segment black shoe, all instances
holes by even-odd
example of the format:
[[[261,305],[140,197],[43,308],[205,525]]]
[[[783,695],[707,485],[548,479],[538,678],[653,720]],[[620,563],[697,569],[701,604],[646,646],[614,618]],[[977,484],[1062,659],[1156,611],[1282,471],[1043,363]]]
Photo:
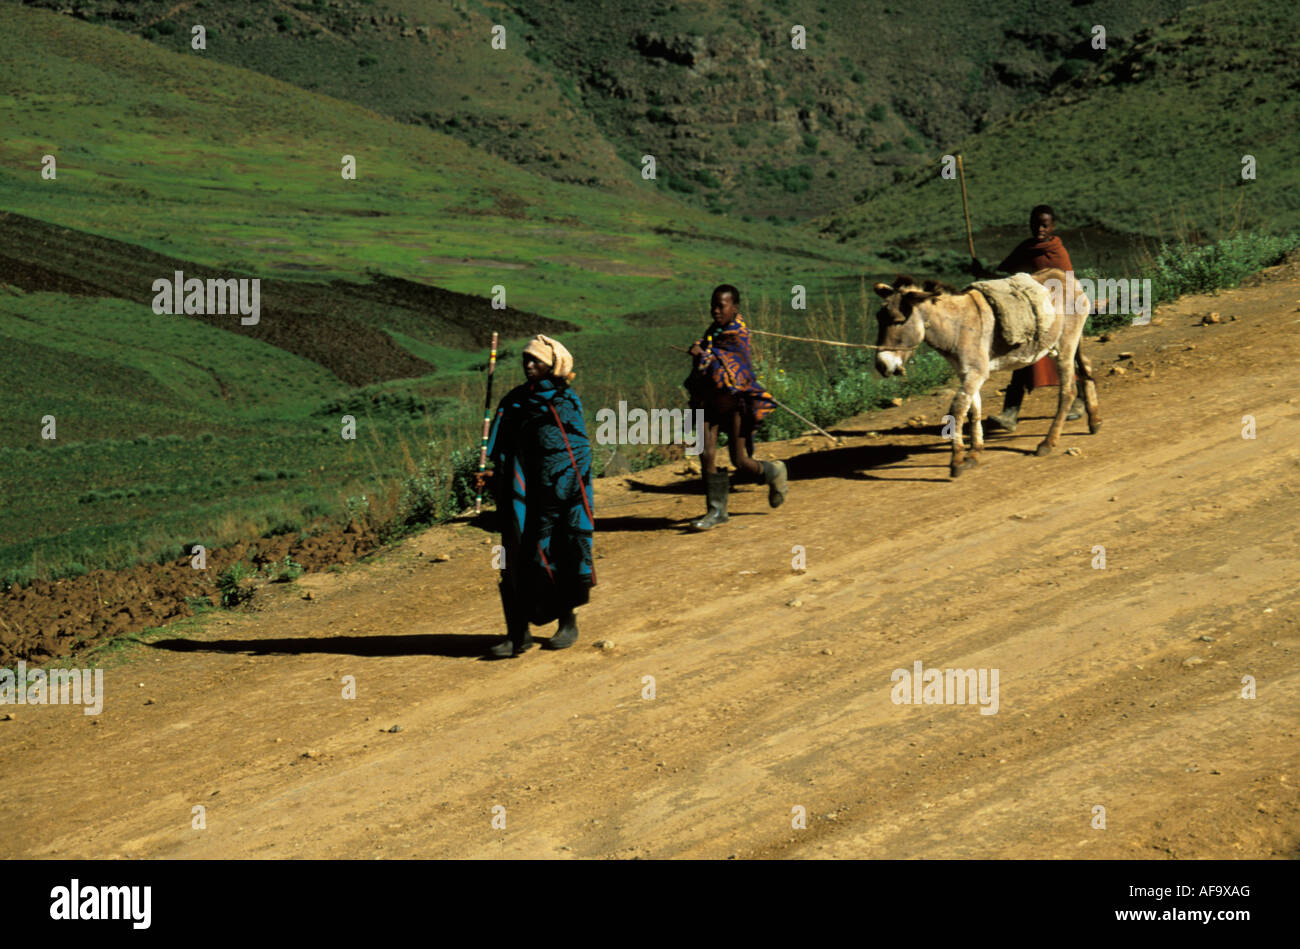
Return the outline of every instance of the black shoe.
[[[513,658],[531,649],[534,643],[530,633],[525,632],[521,638],[510,636],[490,648],[487,655],[492,658]]]
[[[760,463],[763,469],[763,478],[769,487],[769,507],[778,508],[784,501],[788,492],[787,481],[787,470],[783,461],[768,462],[764,461]]]
[[[578,638],[578,630],[575,614],[571,611],[561,618],[559,627],[555,635],[541,644],[543,648],[554,650],[569,648]]]
[[[488,650],[487,657],[499,659],[515,657],[530,649],[534,643],[529,630],[529,622],[513,606],[507,594],[507,585],[503,582],[497,586],[502,602],[508,633],[507,638],[495,644]]]
[[[727,522],[729,518],[727,511],[727,498],[730,487],[730,479],[727,471],[705,474],[704,478],[706,486],[708,513],[703,517],[691,523],[691,529],[698,531],[708,530],[719,524]]]

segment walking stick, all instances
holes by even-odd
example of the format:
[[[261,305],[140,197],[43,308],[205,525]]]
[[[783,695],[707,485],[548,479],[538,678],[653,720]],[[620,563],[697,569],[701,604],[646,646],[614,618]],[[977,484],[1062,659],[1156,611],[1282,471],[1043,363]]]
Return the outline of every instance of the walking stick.
[[[480,475],[486,470],[487,452],[490,432],[492,409],[492,387],[497,353],[498,333],[493,331],[486,387],[485,406],[479,465],[478,470]],[[476,515],[480,514],[483,494],[482,487],[478,487],[476,495],[474,511]]]
[[[967,198],[967,194],[964,176],[964,170],[961,153],[956,155],[959,174],[963,207],[968,245],[970,256],[973,262],[976,260]]]

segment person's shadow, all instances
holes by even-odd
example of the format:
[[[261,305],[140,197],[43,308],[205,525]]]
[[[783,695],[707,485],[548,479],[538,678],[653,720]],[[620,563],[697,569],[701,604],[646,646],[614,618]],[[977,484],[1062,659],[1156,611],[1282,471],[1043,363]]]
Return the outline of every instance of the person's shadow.
[[[158,640],[147,643],[148,647],[176,652],[205,652],[258,655],[304,655],[318,653],[373,657],[406,656],[442,656],[450,658],[481,658],[488,648],[501,640],[503,635],[463,634],[362,635],[347,635],[316,637],[201,640],[179,639]]]
[[[862,445],[837,447],[791,456],[785,460],[789,482],[827,478],[838,478],[856,480],[905,480],[944,483],[949,482],[949,477],[927,478],[901,478],[883,477],[872,472],[898,468],[921,469],[930,468],[947,469],[946,461],[932,465],[904,465],[905,460],[915,455],[946,454],[951,450],[949,444],[940,438],[940,428],[934,427],[936,439],[934,445],[904,446],[883,441]],[[696,474],[665,484],[652,484],[628,478],[626,483],[631,490],[646,494],[703,495],[702,479]],[[924,429],[899,428],[881,431],[880,435],[897,434],[916,434]],[[865,432],[843,431],[835,434],[860,437]]]
[[[595,530],[597,534],[613,532],[651,532],[671,528],[680,524],[679,520],[666,517],[651,517],[626,515],[617,517],[603,517],[597,516]]]

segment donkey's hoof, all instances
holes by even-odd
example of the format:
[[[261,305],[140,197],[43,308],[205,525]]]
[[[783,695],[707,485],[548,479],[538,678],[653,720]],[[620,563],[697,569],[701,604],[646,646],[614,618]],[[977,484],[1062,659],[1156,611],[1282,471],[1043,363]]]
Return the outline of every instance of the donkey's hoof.
[[[1100,419],[1089,421],[1089,434],[1096,434],[1101,427],[1102,423]]]
[[[950,464],[950,476],[954,478],[958,477],[962,471],[974,467],[978,460],[972,457],[968,457],[959,463]]]
[[[1049,455],[1052,450],[1052,445],[1046,442],[1045,442],[1036,447],[1035,454],[1036,456],[1041,457]]]

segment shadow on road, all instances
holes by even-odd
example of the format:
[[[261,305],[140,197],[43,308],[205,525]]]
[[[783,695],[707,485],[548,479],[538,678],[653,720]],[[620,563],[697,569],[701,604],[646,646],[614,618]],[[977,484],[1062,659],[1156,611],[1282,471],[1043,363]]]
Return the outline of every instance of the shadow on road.
[[[607,532],[644,532],[664,530],[680,526],[686,519],[669,518],[665,517],[642,517],[629,515],[618,517],[597,517],[595,528],[597,534]]]
[[[839,478],[847,480],[949,482],[950,477],[916,478],[882,476],[879,472],[901,469],[947,469],[946,457],[951,453],[950,443],[943,438],[941,425],[919,427],[901,426],[873,430],[885,439],[891,436],[932,436],[932,443],[903,445],[883,440],[868,444],[833,448],[791,456],[786,459],[789,481]],[[687,475],[667,484],[653,484],[628,478],[626,484],[632,491],[649,494],[703,495],[702,479],[697,475]],[[986,433],[985,451],[1032,456],[1041,434],[1028,437],[1024,432],[1016,435]],[[653,530],[673,526],[674,522],[668,519],[627,517],[629,518],[601,520],[598,530]],[[936,464],[907,464],[909,458],[928,455],[942,456],[946,461]],[[834,434],[860,438],[866,431],[842,430]],[[1013,439],[1026,447],[1010,444]],[[1066,431],[1065,435],[1081,434]],[[758,451],[761,460],[762,447]]]
[[[500,635],[458,634],[387,635],[363,636],[335,636],[311,638],[278,638],[202,640],[177,639],[159,640],[147,644],[150,648],[163,649],[175,652],[207,652],[260,655],[302,655],[316,653],[340,654],[368,657],[435,655],[456,658],[478,658],[503,637],[504,632]]]

